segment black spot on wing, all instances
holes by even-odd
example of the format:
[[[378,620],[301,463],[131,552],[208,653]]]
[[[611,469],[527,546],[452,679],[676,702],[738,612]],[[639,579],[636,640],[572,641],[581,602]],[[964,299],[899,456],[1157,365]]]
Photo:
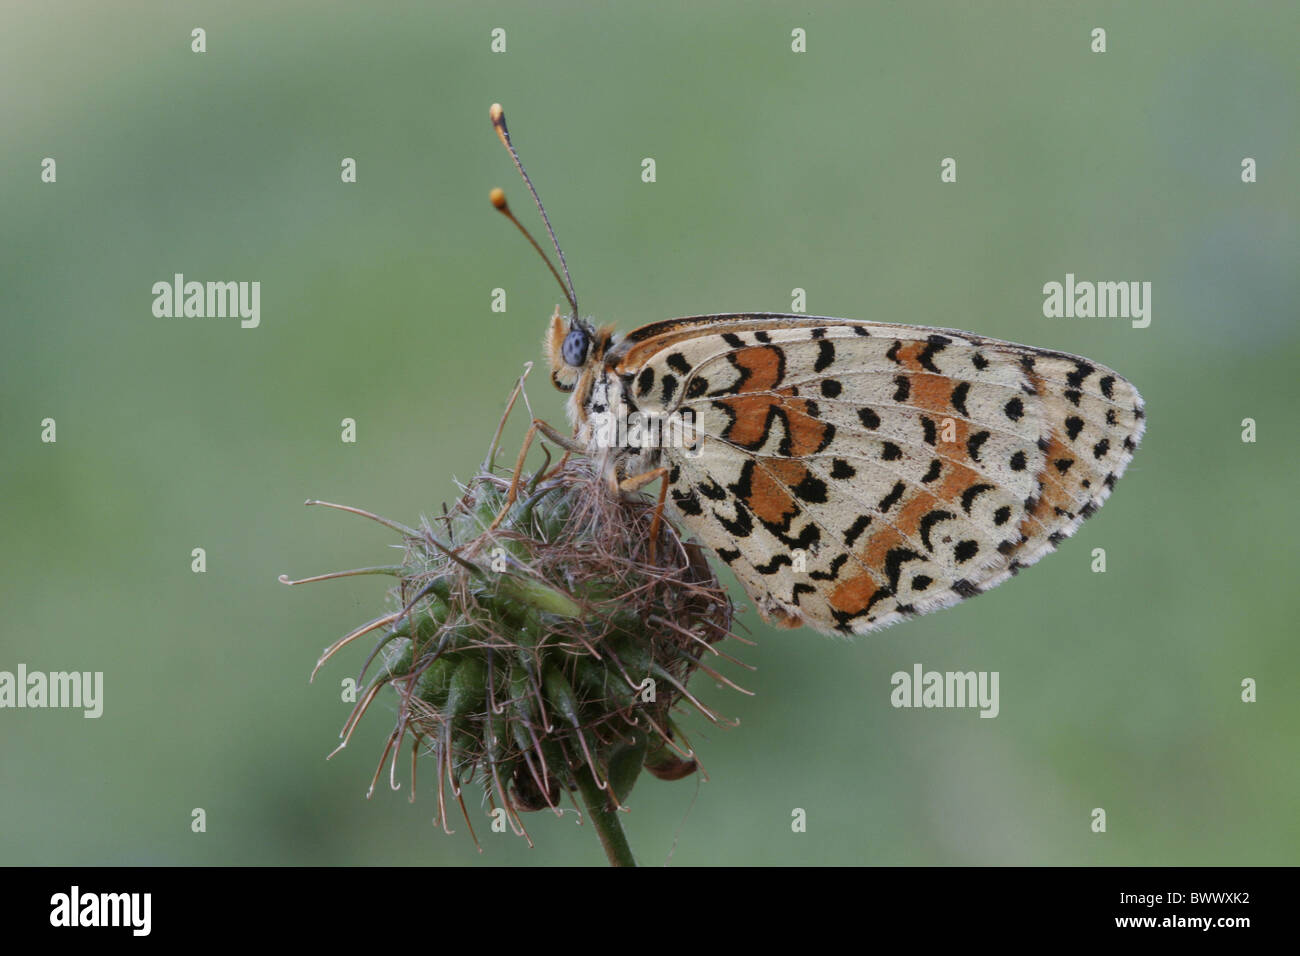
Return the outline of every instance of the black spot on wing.
[[[903,482],[899,480],[894,486],[888,494],[881,499],[878,505],[878,510],[883,513],[886,512],[901,498],[905,491],[905,486]]]
[[[761,520],[765,528],[790,549],[809,549],[819,543],[821,537],[819,528],[815,523],[809,522],[802,529],[797,536],[790,536],[782,527],[790,523],[789,518],[781,524]]]
[[[963,510],[968,514],[970,514],[974,501],[978,496],[984,492],[995,489],[993,485],[986,483],[979,483],[969,487],[962,493],[961,500]]]
[[[907,548],[893,548],[886,554],[884,568],[888,579],[891,592],[896,589],[901,571],[902,564],[908,561],[923,560],[923,556]]]
[[[927,340],[927,346],[918,354],[918,362],[923,368],[935,373],[940,373],[940,369],[935,366],[933,362],[934,356],[944,349],[952,340],[939,334],[931,334]]]
[[[963,417],[970,417],[965,403],[969,393],[970,383],[966,382],[960,382],[953,390],[950,397],[950,403]]]
[[[1082,361],[1077,361],[1075,370],[1066,376],[1067,381],[1072,388],[1080,388],[1088,376],[1092,374],[1095,370],[1094,366]]]
[[[765,564],[756,564],[752,565],[755,571],[763,575],[770,575],[776,573],[783,565],[794,565],[792,560],[787,554],[778,554]]]
[[[848,553],[841,552],[832,561],[827,571],[814,571],[809,573],[810,577],[816,580],[836,580],[842,567],[847,561],[849,557]]]
[[[726,531],[733,536],[742,538],[750,536],[753,531],[753,519],[746,506],[741,501],[737,500],[733,503],[737,514],[735,519],[730,519],[716,510],[712,511],[715,517]],[[675,502],[678,496],[674,494]],[[695,502],[698,506],[698,497]]]
[[[871,515],[859,515],[844,534],[844,542],[847,547],[852,547],[855,542],[871,523],[872,519]]]
[[[940,521],[952,519],[957,516],[953,513],[945,510],[935,509],[923,516],[919,524],[919,531],[922,542],[927,550],[934,551],[930,536],[934,524]]]
[[[706,478],[701,482],[697,483],[696,490],[707,497],[713,500],[723,500],[728,496],[727,491],[711,478]]]
[[[673,502],[682,513],[689,516],[697,516],[702,514],[702,506],[698,495],[694,490],[683,492],[673,488],[671,495]]]
[[[791,489],[794,495],[805,503],[819,504],[827,502],[827,487],[824,481],[809,472],[796,486]]]
[[[752,479],[756,464],[753,459],[747,459],[743,464],[740,472],[735,481],[727,487],[739,498],[747,500],[752,494]]]
[[[814,372],[822,372],[834,362],[835,356],[835,350],[834,345],[830,340],[822,339],[819,343],[818,355],[814,364]],[[824,335],[825,329],[813,331],[821,331]]]

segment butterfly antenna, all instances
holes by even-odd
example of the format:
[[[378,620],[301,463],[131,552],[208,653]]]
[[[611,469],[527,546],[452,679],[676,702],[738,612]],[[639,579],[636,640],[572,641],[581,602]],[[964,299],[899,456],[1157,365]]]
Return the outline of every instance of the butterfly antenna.
[[[563,280],[541,247],[510,210],[503,190],[495,187],[490,193],[490,200],[495,208],[508,218],[522,232],[546,263],[560,285],[574,311],[574,321],[580,321],[576,295],[564,255],[539,196],[520,160],[509,134],[503,110],[500,104],[493,104],[490,109],[490,118],[498,137],[510,154],[541,215],[558,257],[564,274]]]

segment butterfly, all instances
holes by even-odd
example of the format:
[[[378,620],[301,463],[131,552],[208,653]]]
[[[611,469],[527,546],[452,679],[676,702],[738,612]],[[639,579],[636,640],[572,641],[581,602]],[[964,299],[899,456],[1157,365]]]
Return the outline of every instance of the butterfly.
[[[622,493],[659,481],[668,515],[727,564],[766,621],[785,627],[808,626],[827,633],[865,633],[945,607],[994,587],[1052,551],[1102,505],[1131,460],[1145,428],[1144,404],[1136,388],[1118,373],[1089,359],[948,329],[793,314],[745,313],[695,316],[651,323],[620,337],[581,319],[573,289],[546,260],[569,299],[572,315],[554,314],[543,342],[553,385],[568,393],[569,437],[536,420],[533,427],[566,448],[592,456]],[[500,105],[493,105],[490,118],[538,205],[568,281],[567,267],[544,210],[511,142]],[[625,440],[616,425],[627,420],[683,423],[650,442]],[[538,247],[510,210],[500,190],[493,190],[492,201]]]

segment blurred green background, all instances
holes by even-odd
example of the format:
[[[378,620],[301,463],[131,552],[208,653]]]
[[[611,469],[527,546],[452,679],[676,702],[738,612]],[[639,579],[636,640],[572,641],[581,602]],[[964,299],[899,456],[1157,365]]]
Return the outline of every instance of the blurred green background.
[[[722,732],[687,718],[710,779],[639,783],[625,824],[642,863],[698,864],[1275,864],[1300,862],[1296,620],[1297,250],[1296,4],[691,4],[121,4],[6,4],[0,17],[0,434],[3,438],[0,669],[104,671],[105,712],[0,710],[0,864],[602,864],[594,832],[539,813],[527,820],[538,848],[479,827],[487,852],[435,828],[431,769],[415,804],[385,788],[363,799],[395,708],[381,699],[343,754],[324,762],[348,710],[337,689],[366,653],[359,644],[307,684],[320,648],[381,610],[386,580],[367,577],[288,590],[275,578],[386,562],[393,536],[368,521],[301,506],[308,496],[355,504],[410,523],[451,498],[482,456],[512,380],[537,349],[559,291],[532,251],[486,203],[489,187],[503,185],[526,223],[538,222],[486,115],[498,99],[565,246],[584,310],[625,330],[675,314],[789,309],[792,288],[807,289],[809,312],[952,327],[1089,356],[1130,376],[1148,401],[1148,436],[1112,501],[1057,555],[981,599],[852,642],[766,628],[745,612],[756,648],[730,647],[758,670],[728,673],[758,693],[751,699],[698,678],[695,690],[742,726]],[[1002,715],[891,709],[890,674],[920,661],[927,669],[1000,671]],[[242,330],[235,319],[155,319],[150,286],[178,271],[193,279],[261,281],[261,328]],[[1153,282],[1153,324],[1043,318],[1041,286],[1065,277]],[[562,422],[562,399],[537,374],[530,395],[538,414]],[[1242,678],[1259,680],[1259,703],[1240,703]],[[940,184],[939,162],[957,158],[958,183]],[[1108,53],[1089,52],[1092,27],[1107,29]],[[1106,808],[1108,833],[1089,832],[1091,808]],[[1239,181],[1244,156],[1258,160],[1258,184]],[[358,160],[358,183],[340,182],[342,157]],[[359,422],[356,445],[339,441],[344,416]],[[208,572],[191,573],[191,548],[207,549]],[[57,445],[39,441],[44,417],[57,419]],[[1090,573],[1094,547],[1108,551],[1108,573]],[[57,159],[57,184],[39,181],[45,156]],[[190,52],[192,28],[207,30],[207,53]],[[657,160],[657,183],[640,182],[642,158]],[[808,832],[791,833],[792,808],[807,810]],[[1240,441],[1244,417],[1258,421],[1258,443]],[[207,811],[207,833],[190,832],[193,807]],[[489,310],[493,288],[508,290],[506,313]],[[793,28],[807,30],[807,53],[790,52]],[[507,53],[489,52],[495,27],[506,29]]]

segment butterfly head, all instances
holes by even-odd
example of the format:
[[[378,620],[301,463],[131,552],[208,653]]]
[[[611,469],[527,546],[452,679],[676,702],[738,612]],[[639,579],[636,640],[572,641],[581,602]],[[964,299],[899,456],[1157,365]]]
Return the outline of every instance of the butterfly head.
[[[543,344],[550,369],[552,383],[560,390],[575,394],[575,404],[581,407],[589,394],[594,379],[611,344],[613,333],[613,326],[597,328],[585,321],[563,316],[557,307],[552,317]]]

